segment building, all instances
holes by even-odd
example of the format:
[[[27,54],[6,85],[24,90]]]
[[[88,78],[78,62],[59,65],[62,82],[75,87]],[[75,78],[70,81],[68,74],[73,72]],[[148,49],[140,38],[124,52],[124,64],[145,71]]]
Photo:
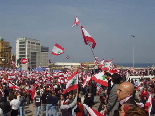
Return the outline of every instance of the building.
[[[44,64],[44,67],[48,67],[48,60],[42,60],[44,56],[45,57],[48,59],[49,59],[48,50],[49,49],[46,49],[46,54],[43,52],[41,51],[44,51],[40,44],[40,41],[35,39],[23,37],[21,38],[17,38],[16,43],[16,61],[17,65],[19,64],[22,58],[28,59],[29,63],[28,62],[27,67],[30,67],[35,68],[39,66],[41,66],[41,68]],[[43,48],[48,48],[49,47],[45,47]]]
[[[41,53],[40,57],[41,55],[40,59],[41,63],[40,61],[40,66],[43,67],[47,67],[49,64],[49,57],[47,57],[49,54],[49,47],[41,46]]]
[[[0,67],[5,68],[10,68],[11,57],[11,53],[12,47],[10,46],[10,42],[4,41],[4,40],[0,35]]]

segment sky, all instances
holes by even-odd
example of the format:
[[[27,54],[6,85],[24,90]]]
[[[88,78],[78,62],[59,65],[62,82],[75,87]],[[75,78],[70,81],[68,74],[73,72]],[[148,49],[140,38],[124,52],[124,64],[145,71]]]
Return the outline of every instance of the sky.
[[[134,55],[134,62],[137,63],[155,63],[155,51],[154,53],[155,45],[155,0],[0,0],[0,36],[11,43],[11,45],[13,48],[12,52],[15,54],[15,45],[17,37],[26,37],[35,39],[40,41],[42,46],[46,46],[49,47],[49,59],[53,62],[93,62],[95,56],[102,60],[102,59],[109,60],[113,59],[117,63],[133,63],[133,53]],[[75,18],[77,15],[81,23],[84,27],[95,40],[97,44],[95,49],[91,50],[90,47],[85,45],[83,39],[80,26],[72,27]],[[52,48],[56,42],[65,48],[64,54],[59,56],[55,56],[51,55]],[[66,55],[70,55],[70,59],[66,59]],[[131,35],[135,35],[134,39]],[[132,51],[134,46],[134,52]]]

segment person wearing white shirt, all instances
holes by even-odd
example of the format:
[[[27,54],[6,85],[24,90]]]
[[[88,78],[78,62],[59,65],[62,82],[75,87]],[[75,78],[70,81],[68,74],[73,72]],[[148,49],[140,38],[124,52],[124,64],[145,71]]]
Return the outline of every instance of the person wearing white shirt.
[[[0,116],[3,116],[3,111],[0,107]]]
[[[11,109],[12,107],[11,116],[18,116],[18,110],[20,105],[20,101],[18,100],[16,95],[15,94],[13,100],[10,101]]]

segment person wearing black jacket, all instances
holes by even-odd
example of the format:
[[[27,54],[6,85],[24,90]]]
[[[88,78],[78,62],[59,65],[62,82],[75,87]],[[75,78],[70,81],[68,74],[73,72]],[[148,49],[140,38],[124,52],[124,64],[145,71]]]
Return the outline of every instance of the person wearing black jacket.
[[[10,104],[4,96],[2,99],[1,106],[2,111],[3,109],[3,116],[10,116],[11,107]]]
[[[20,116],[25,116],[25,109],[24,111],[25,106],[26,98],[25,98],[23,93],[20,93],[20,95],[21,95],[19,100],[20,102],[19,110],[20,112]]]
[[[84,100],[84,104],[85,104],[92,108],[92,107],[94,104],[94,100],[91,95],[91,93],[88,93],[88,98],[87,96]]]
[[[51,111],[52,113],[52,99],[53,101],[52,96],[52,92],[50,91],[48,96],[47,94],[47,99],[46,112],[46,116],[52,115]],[[50,112],[49,113],[49,111],[50,111]]]
[[[42,103],[42,111],[43,115],[46,110],[47,98],[48,93],[47,92],[45,89],[41,97]]]

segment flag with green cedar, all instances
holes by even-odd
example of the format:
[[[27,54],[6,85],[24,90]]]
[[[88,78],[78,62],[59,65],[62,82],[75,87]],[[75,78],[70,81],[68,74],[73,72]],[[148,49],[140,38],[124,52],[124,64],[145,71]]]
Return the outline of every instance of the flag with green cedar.
[[[69,91],[73,90],[78,89],[78,71],[76,71],[76,72],[72,74],[70,80],[69,78],[68,82],[66,86],[66,89],[64,90],[62,94],[68,93]]]
[[[52,54],[55,55],[59,55],[64,53],[64,49],[61,45],[57,44],[56,43],[52,50]]]
[[[96,74],[92,77],[92,81],[93,80],[100,84],[104,86],[108,86],[108,81],[105,76],[104,73],[105,72],[100,72]]]

